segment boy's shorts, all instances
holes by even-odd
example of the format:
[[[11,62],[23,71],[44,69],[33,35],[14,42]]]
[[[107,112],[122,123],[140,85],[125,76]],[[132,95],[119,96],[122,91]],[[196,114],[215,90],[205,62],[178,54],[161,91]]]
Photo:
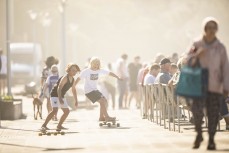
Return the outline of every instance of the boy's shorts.
[[[95,90],[91,92],[90,92],[86,94],[85,94],[87,98],[91,101],[93,102],[91,103],[94,103],[102,98],[104,98],[104,97],[100,91],[99,90]]]
[[[67,102],[65,98],[63,98],[64,104],[60,104],[59,99],[58,97],[52,97],[50,98],[51,104],[51,106],[54,107],[64,108],[68,108],[69,107]]]

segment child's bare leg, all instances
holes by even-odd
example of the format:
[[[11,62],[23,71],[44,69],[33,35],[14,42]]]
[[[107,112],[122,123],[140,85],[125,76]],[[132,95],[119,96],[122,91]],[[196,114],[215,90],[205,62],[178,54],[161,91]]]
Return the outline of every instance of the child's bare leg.
[[[70,111],[69,110],[68,108],[62,108],[63,113],[64,112],[60,119],[59,124],[58,122],[57,128],[62,128],[62,125],[65,120],[68,116]]]
[[[104,115],[103,115],[103,110],[102,110],[102,107],[100,106],[100,116],[99,116],[99,119],[100,121],[104,121],[105,119]],[[101,105],[101,104],[100,104]]]
[[[101,98],[98,102],[100,103],[100,116],[104,116],[106,120],[107,119],[109,119],[107,120],[112,119],[108,114],[107,112],[106,105],[107,102],[105,98]]]
[[[47,110],[49,114],[52,110],[50,99],[51,98],[47,98]]]
[[[58,110],[58,107],[54,107],[52,111],[50,112],[46,118],[45,122],[42,126],[42,127],[46,127],[49,122]]]

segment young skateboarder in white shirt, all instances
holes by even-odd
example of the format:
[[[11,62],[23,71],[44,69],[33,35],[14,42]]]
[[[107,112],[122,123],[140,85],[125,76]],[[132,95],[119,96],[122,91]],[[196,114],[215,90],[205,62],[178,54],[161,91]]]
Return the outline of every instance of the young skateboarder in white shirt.
[[[100,75],[109,75],[114,77],[120,80],[122,80],[122,79],[112,72],[100,68],[100,59],[96,57],[92,57],[90,61],[90,63],[89,68],[84,69],[80,74],[80,75],[76,80],[74,84],[74,86],[78,84],[78,83],[81,79],[85,79],[85,83],[84,88],[86,97],[93,103],[97,102],[100,103],[100,114],[99,121],[112,121],[116,119],[115,117],[110,117],[107,112],[106,105],[107,101],[105,97],[103,95],[98,89],[97,86],[97,82],[99,78]]]

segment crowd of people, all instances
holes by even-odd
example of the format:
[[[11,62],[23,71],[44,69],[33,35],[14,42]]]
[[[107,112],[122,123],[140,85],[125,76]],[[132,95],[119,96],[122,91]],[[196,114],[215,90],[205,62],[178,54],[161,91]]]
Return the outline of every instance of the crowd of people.
[[[58,108],[62,108],[63,114],[60,118],[56,129],[64,129],[63,124],[69,113],[68,104],[65,97],[66,92],[70,89],[72,90],[76,108],[78,104],[77,92],[76,87],[81,79],[85,81],[84,86],[85,96],[93,103],[98,102],[100,106],[99,121],[111,121],[116,120],[116,117],[111,117],[108,112],[108,104],[111,96],[112,108],[127,109],[134,105],[133,100],[135,100],[135,107],[140,109],[140,103],[142,100],[142,95],[139,95],[139,85],[164,84],[171,86],[176,85],[179,81],[182,68],[192,58],[192,65],[198,60],[202,68],[207,68],[209,72],[208,91],[206,99],[202,100],[190,99],[193,101],[192,105],[188,104],[193,115],[191,122],[195,125],[195,129],[197,133],[193,147],[195,149],[199,148],[202,141],[203,141],[202,130],[202,126],[204,114],[203,109],[206,107],[208,119],[208,129],[209,139],[207,149],[210,150],[216,150],[216,145],[214,140],[217,124],[220,118],[224,118],[226,125],[226,130],[229,130],[229,115],[227,106],[229,86],[229,65],[227,52],[224,46],[219,40],[216,35],[219,28],[218,22],[215,18],[209,17],[203,21],[203,32],[200,38],[194,41],[188,52],[180,56],[176,53],[174,53],[170,56],[165,56],[161,54],[157,54],[154,60],[149,63],[141,62],[141,56],[136,56],[128,64],[128,55],[126,54],[121,55],[114,64],[108,63],[107,69],[101,67],[101,60],[97,57],[91,57],[87,66],[81,70],[77,64],[69,63],[66,69],[66,74],[60,77],[58,71],[58,61],[55,57],[51,56],[46,59],[44,68],[42,72],[40,98],[47,99],[47,105],[48,115],[41,127],[48,129],[47,125],[51,119],[58,120],[57,116]],[[0,49],[0,68],[1,94],[4,94],[4,87],[1,87],[5,84],[6,72],[2,67],[6,60],[2,54],[2,49]],[[74,76],[79,72],[79,76],[75,80]],[[117,98],[118,106],[116,106],[116,94]]]

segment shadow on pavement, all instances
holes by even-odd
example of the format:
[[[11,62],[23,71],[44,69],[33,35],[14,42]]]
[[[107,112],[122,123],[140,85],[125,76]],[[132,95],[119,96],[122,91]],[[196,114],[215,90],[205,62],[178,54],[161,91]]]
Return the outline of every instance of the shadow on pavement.
[[[191,128],[186,127],[186,128],[183,129],[186,130],[195,130],[195,127],[189,127]],[[225,130],[219,129],[221,130],[217,129],[217,132],[227,132],[229,131]],[[208,129],[205,127],[204,126],[202,131],[204,132],[208,132]]]
[[[6,129],[10,130],[23,131],[30,131],[31,132],[32,131],[33,133],[34,130],[23,129],[13,128],[4,127],[0,127],[0,129]]]
[[[76,150],[81,150],[85,148],[47,148],[44,150],[42,151],[63,151]]]
[[[225,152],[229,152],[229,149],[218,149],[215,151]]]
[[[0,143],[0,145],[5,145],[19,147],[33,148],[38,149],[45,149],[41,151],[58,151],[67,150],[65,151],[70,150],[81,150],[86,148],[47,148],[32,146],[27,146],[16,144],[2,143]]]
[[[77,134],[81,132],[79,132],[64,132],[67,134]]]
[[[131,129],[131,127],[113,127],[103,126],[99,128],[104,129],[121,129],[119,130],[124,129]]]

